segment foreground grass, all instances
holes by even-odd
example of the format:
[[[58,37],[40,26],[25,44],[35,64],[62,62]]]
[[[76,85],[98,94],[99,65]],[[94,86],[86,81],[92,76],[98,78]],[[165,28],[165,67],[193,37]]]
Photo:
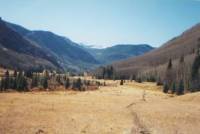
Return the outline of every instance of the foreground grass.
[[[125,134],[136,133],[174,134],[178,133],[185,134],[195,134],[200,132],[200,98],[200,94],[198,93],[177,97],[171,97],[160,92],[158,87],[151,83],[137,84],[139,83],[129,83],[123,86],[120,86],[114,82],[108,81],[113,85],[109,86],[103,87],[96,91],[76,92],[71,91],[65,92],[53,92],[11,93],[0,93],[0,133],[5,134],[37,134],[41,133],[56,134],[77,134],[81,133],[100,134]]]

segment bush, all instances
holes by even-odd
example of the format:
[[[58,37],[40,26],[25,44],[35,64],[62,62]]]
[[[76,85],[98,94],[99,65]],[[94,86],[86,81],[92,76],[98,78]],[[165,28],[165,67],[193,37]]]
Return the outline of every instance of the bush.
[[[156,82],[156,78],[153,76],[149,76],[151,77],[147,78],[147,81],[150,82]]]
[[[136,79],[136,82],[141,83],[142,83],[142,79],[140,77]]]
[[[159,86],[163,85],[163,84],[160,78],[158,78],[157,82],[157,86]]]
[[[122,79],[120,82],[120,85],[123,85],[124,83],[124,81]]]

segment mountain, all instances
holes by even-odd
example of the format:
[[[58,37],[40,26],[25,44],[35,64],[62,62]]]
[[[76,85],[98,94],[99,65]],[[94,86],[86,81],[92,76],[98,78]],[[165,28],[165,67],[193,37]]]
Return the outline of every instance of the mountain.
[[[66,70],[75,71],[88,70],[103,64],[108,64],[117,61],[140,55],[150,51],[155,48],[145,44],[136,45],[126,44],[121,44],[106,48],[102,49],[98,49],[89,47],[84,47],[79,44],[74,42],[67,38],[53,33],[48,31],[41,31],[43,30],[34,31],[27,29],[19,25],[4,21],[6,27],[15,34],[10,34],[11,40],[16,35],[27,43],[24,44],[19,41],[11,42],[7,42],[8,46],[13,46],[17,51],[18,55],[21,54],[27,53],[37,60],[38,57],[46,60],[52,63],[55,67],[63,68]],[[25,49],[31,45],[38,49],[35,50],[31,48],[29,50]],[[26,66],[27,62],[21,62]],[[20,59],[24,59],[22,55]],[[15,56],[18,57],[20,56]]]
[[[163,67],[166,67],[167,63],[168,63],[169,59],[172,59],[174,64],[176,65],[181,56],[184,56],[186,64],[190,67],[187,68],[191,68],[195,55],[194,53],[197,48],[198,43],[198,39],[200,42],[200,24],[198,24],[184,32],[179,36],[172,39],[161,46],[161,47],[149,52],[144,54],[144,55],[139,56],[125,60],[124,61],[116,62],[113,64],[120,74],[122,74],[126,76],[135,75],[150,70],[154,70],[158,72],[156,73],[163,73]]]
[[[7,25],[0,17],[0,65],[7,68],[17,69],[21,69],[25,70],[30,69],[39,69],[44,68],[55,69],[60,68],[60,67],[53,55],[47,53],[36,44],[30,42],[23,37],[18,33],[13,30],[7,26]]]
[[[88,47],[85,47],[86,50],[92,55],[102,64],[107,64],[111,63],[115,61],[119,61],[121,60],[128,59],[128,58],[136,56],[141,55],[154,49],[154,48],[149,45],[145,44],[140,44],[136,45],[130,44],[117,44],[119,45],[114,45],[114,46],[101,49]]]
[[[48,31],[32,31],[25,28],[21,26],[15,24],[9,23],[7,23],[8,28],[9,27],[31,42],[35,42],[34,43],[39,45],[40,47],[56,57],[60,65],[64,68],[72,69],[78,71],[76,70],[88,69],[98,64],[98,61],[89,53],[83,49],[76,43],[70,40],[65,37],[60,36]]]

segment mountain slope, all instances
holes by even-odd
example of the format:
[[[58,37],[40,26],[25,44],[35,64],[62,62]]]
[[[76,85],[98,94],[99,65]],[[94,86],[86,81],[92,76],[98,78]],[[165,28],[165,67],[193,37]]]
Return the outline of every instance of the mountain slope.
[[[7,23],[8,26],[20,34],[25,38],[32,42],[36,43],[37,44],[42,48],[48,52],[54,55],[62,66],[65,68],[69,68],[77,70],[83,69],[87,69],[92,67],[98,63],[93,56],[86,51],[81,48],[80,48],[78,44],[66,38],[55,34],[51,32],[45,31],[31,31],[24,28],[18,25],[10,23]]]
[[[141,55],[154,49],[154,48],[146,44],[133,45],[131,44],[119,44],[114,46],[102,49],[93,48],[87,47],[85,47],[87,51],[91,53],[95,58],[103,64],[105,64],[112,63],[112,62],[121,60],[128,59],[128,58],[136,56]]]
[[[128,59],[120,62],[117,62],[113,64],[120,73],[125,75],[135,74],[139,72],[144,71],[150,69],[155,69],[159,67],[160,66],[164,65],[168,62],[170,58],[175,61],[181,57],[182,56],[184,56],[186,61],[186,63],[191,63],[194,58],[194,52],[197,47],[197,42],[200,37],[200,24],[199,24],[197,25],[196,25],[179,36],[169,41],[159,48],[145,54],[144,55],[133,58]]]
[[[55,59],[52,55],[47,54],[39,47],[35,44],[30,43],[29,41],[24,38],[19,34],[8,27],[4,21],[0,19],[0,58],[1,58],[0,62],[1,66],[17,69],[24,69],[22,70],[31,69],[46,68],[50,68],[54,69],[59,68],[59,66]]]

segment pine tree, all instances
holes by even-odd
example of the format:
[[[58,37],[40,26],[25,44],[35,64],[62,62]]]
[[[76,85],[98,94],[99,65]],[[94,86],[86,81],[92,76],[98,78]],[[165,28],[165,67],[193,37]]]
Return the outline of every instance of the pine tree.
[[[167,83],[164,83],[163,90],[164,93],[168,93],[169,87]]]
[[[76,88],[80,91],[81,91],[82,83],[80,78],[78,78],[76,84]]]
[[[13,80],[13,89],[16,89],[17,88],[16,77],[14,77]]]
[[[162,81],[161,80],[159,76],[157,79],[157,86],[163,85]]]
[[[31,84],[31,88],[38,87],[38,84],[39,82],[37,74],[33,76]]]
[[[184,83],[185,79],[185,71],[184,73],[185,69],[185,65],[184,58],[183,54],[180,58],[178,68],[178,69],[177,73],[178,71],[177,76],[177,81],[183,80]]]
[[[103,67],[102,72],[102,78],[105,79],[106,71],[105,67]]]
[[[73,80],[72,85],[72,89],[76,90],[76,82],[77,81]]]
[[[170,58],[169,60],[166,71],[165,76],[165,81],[164,90],[163,90],[165,93],[168,92],[169,89],[172,89],[172,85],[174,80],[173,75],[172,65],[172,61]]]
[[[25,71],[25,76],[29,78],[32,78],[33,77],[33,73],[32,70],[29,70]]]
[[[0,86],[2,92],[3,91],[5,90],[5,80],[6,79],[2,78],[1,83],[1,88]]]
[[[27,81],[25,77],[24,76],[21,71],[20,71],[18,75],[17,74],[16,83],[16,87],[17,91],[28,91],[28,86],[27,88],[28,84],[27,86]]]
[[[173,95],[176,91],[176,84],[177,83],[173,82],[172,91],[172,93]]]
[[[65,89],[68,89],[70,86],[70,82],[69,78],[66,78],[64,86],[65,86]]]
[[[59,73],[57,77],[56,76],[56,81],[60,84],[62,84],[61,79],[61,77]]]
[[[167,69],[171,69],[172,67],[172,61],[170,57],[168,64]]]
[[[0,91],[2,91],[2,80],[0,78]]]
[[[10,88],[10,84],[9,86],[10,80],[9,76],[9,72],[8,69],[5,73],[5,83],[4,88],[5,90],[9,88]]]
[[[197,53],[192,66],[192,70],[191,74],[192,80],[192,86],[191,84],[192,88],[192,92],[193,91],[197,89],[200,88],[200,81],[199,74],[200,60],[199,47],[198,49],[198,53]]]
[[[17,77],[17,72],[18,71],[14,70],[13,77],[17,78],[15,77]]]
[[[48,87],[48,81],[47,77],[44,77],[42,80],[42,85],[44,89],[47,89]]]
[[[9,87],[10,89],[14,89],[14,78],[9,78]]]
[[[179,85],[179,86],[176,93],[177,95],[181,95],[184,94],[184,84],[183,80],[180,80]]]

